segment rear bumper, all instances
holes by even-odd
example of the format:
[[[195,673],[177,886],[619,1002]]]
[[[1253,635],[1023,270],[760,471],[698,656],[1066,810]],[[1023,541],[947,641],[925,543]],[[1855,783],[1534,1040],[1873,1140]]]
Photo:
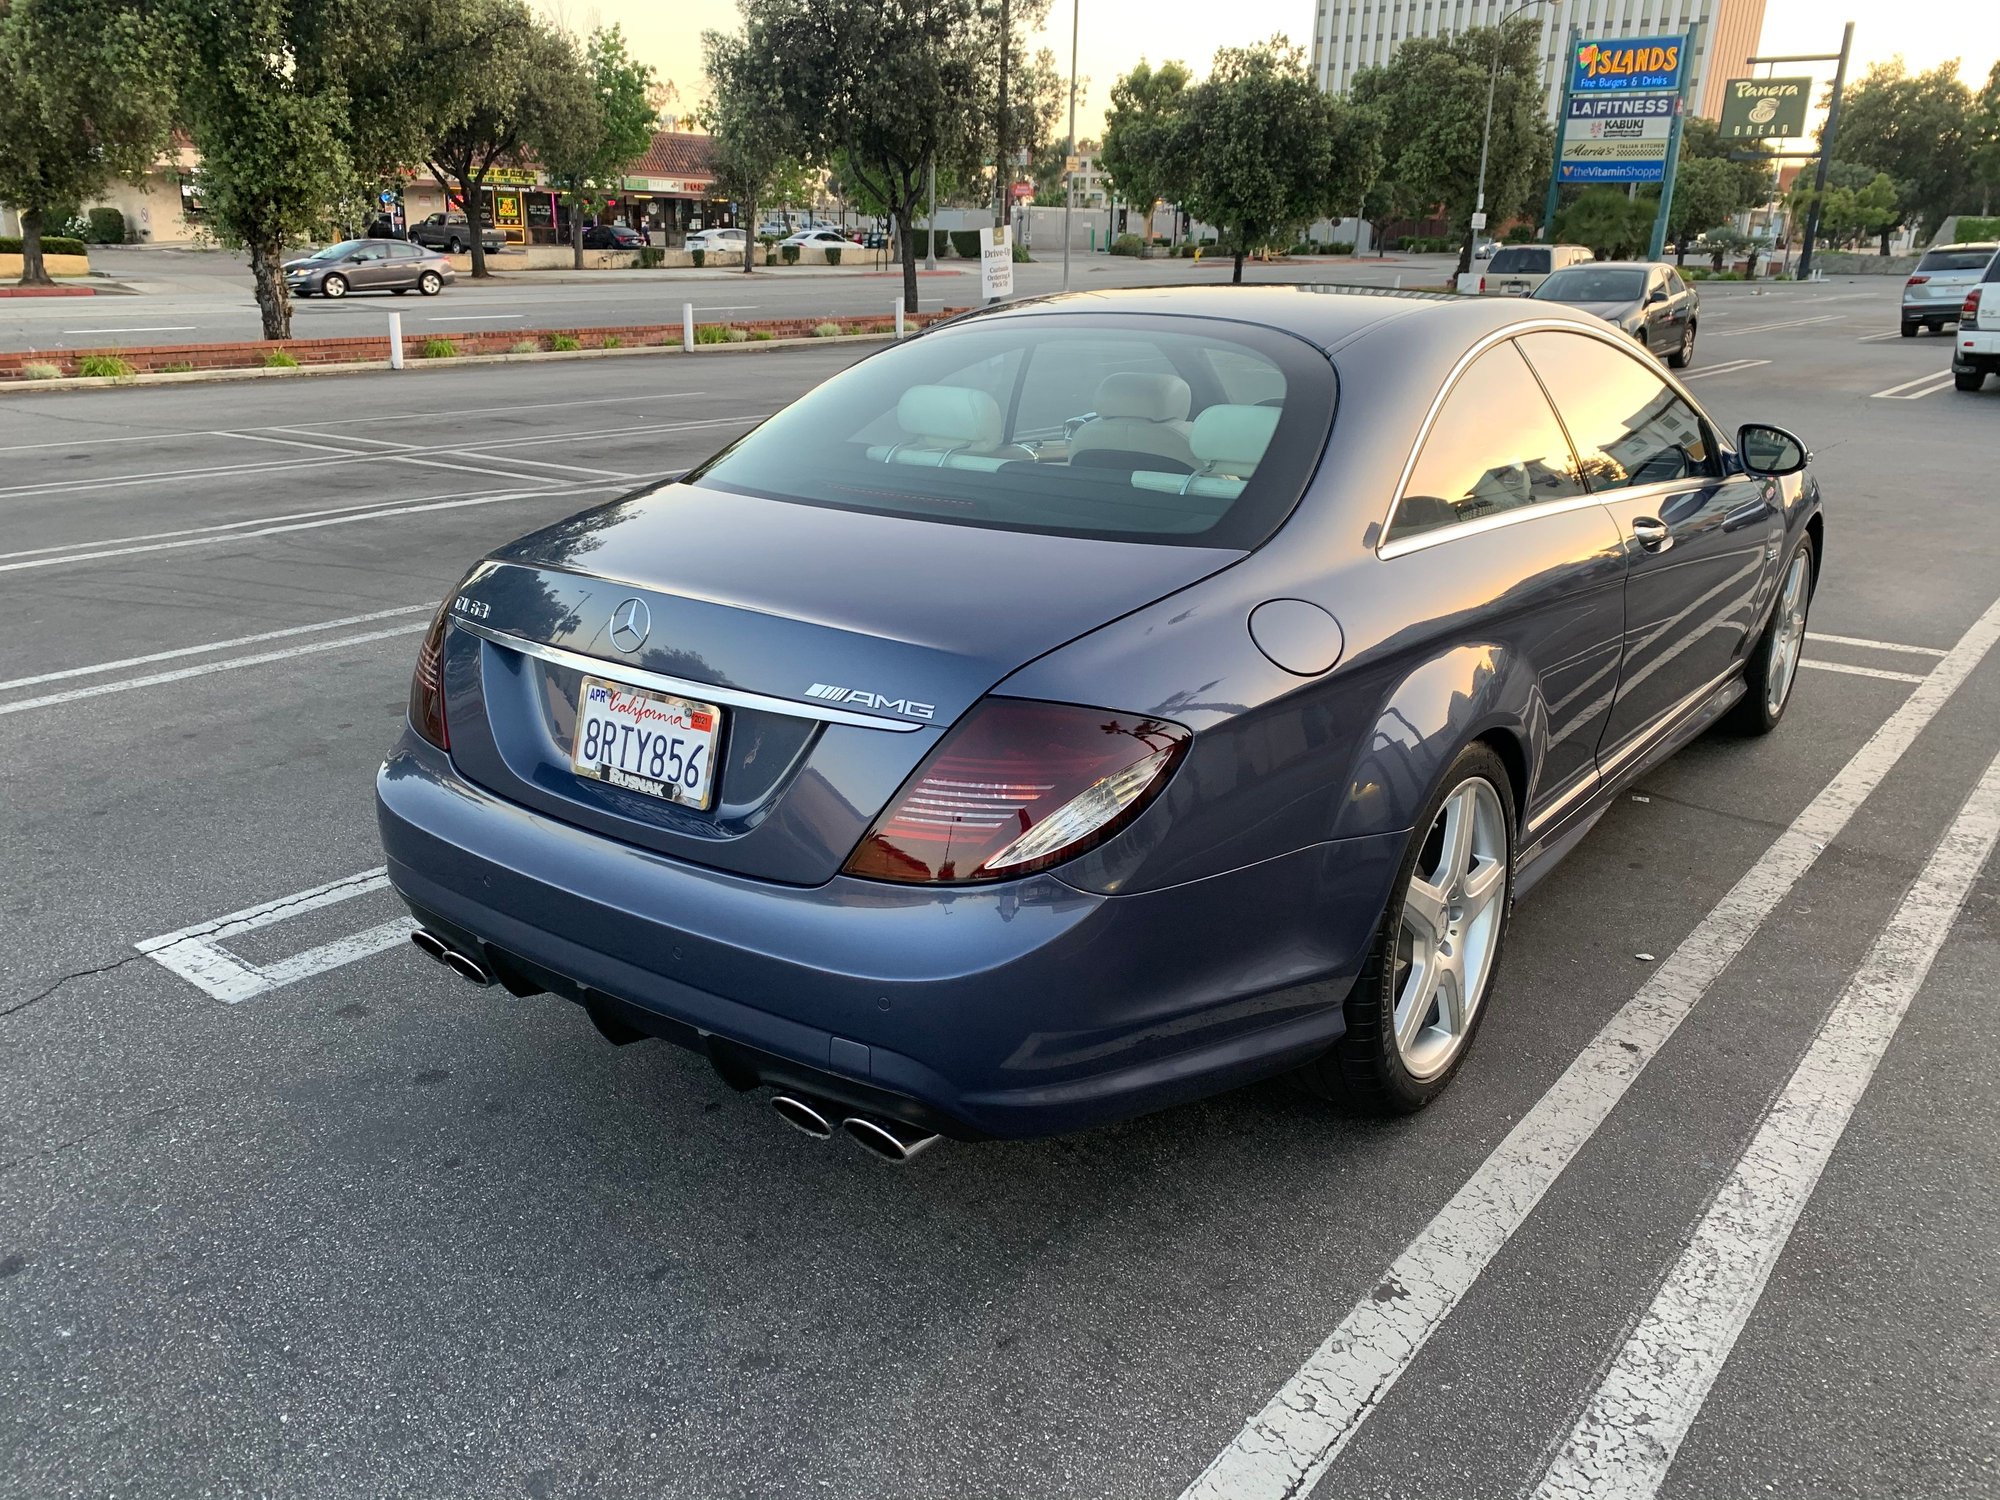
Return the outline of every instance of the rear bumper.
[[[1902,322],[1957,323],[1962,308],[1963,297],[1955,301],[1926,304],[1922,303],[1904,303],[1901,309]]]
[[[516,990],[554,989],[610,1020],[705,1051],[732,1083],[794,1086],[961,1138],[1022,1137],[1078,1129],[1196,1098],[1288,1067],[1335,1041],[1343,1029],[1342,1001],[1362,963],[1403,847],[1402,834],[1324,844],[1211,879],[1125,897],[1080,892],[1048,874],[997,886],[926,891],[840,877],[814,889],[759,882],[674,861],[549,819],[496,797],[459,776],[443,754],[408,734],[377,777],[378,813],[391,882],[422,921],[481,951]]]

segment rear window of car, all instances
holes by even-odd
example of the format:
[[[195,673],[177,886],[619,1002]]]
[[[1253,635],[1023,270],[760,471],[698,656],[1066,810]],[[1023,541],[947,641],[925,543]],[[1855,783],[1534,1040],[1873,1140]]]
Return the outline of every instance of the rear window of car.
[[[1533,293],[1537,299],[1575,303],[1638,301],[1644,293],[1647,272],[1635,269],[1607,270],[1584,268],[1569,268],[1555,273]]]
[[[1248,550],[1266,539],[1294,508],[1325,444],[1336,398],[1335,376],[1325,356],[1291,335],[1249,325],[1177,317],[1046,314],[974,320],[892,347],[822,384],[687,477],[706,487],[769,499],[970,526],[1082,537]]]
[[[1921,273],[1948,271],[1978,271],[1986,268],[1995,255],[1995,246],[1984,246],[1973,249],[1956,249],[1934,250],[1925,254],[1915,270]]]
[[[1498,250],[1491,260],[1490,271],[1496,273],[1546,274],[1551,270],[1551,252],[1546,248],[1528,248],[1512,247]]]

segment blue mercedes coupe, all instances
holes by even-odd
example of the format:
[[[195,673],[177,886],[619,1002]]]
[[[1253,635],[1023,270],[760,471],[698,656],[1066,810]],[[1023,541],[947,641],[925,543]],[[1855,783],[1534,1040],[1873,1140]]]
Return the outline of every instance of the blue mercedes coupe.
[[[613,1043],[661,1036],[699,1051],[738,1089],[769,1089],[786,1120],[902,1161],[937,1138],[1015,1138],[1085,1128],[1286,1071],[1353,1108],[1413,1111],[1447,1084],[1491,1003],[1513,902],[1586,832],[1622,787],[1712,725],[1767,733],[1785,712],[1824,551],[1819,490],[1800,440],[1764,424],[1724,435],[1675,378],[1600,320],[1548,303],[1287,286],[1089,293],[1013,303],[954,320],[857,362],[685,475],[535,532],[478,562],[444,601],[421,647],[404,728],[376,788],[390,879],[417,919],[416,944],[473,982],[573,1000]]]

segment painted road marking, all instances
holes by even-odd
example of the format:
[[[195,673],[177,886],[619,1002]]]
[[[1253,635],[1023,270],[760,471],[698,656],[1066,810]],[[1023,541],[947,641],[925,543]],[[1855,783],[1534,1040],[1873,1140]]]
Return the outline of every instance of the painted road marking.
[[[1291,1377],[1185,1491],[1182,1500],[1287,1500],[1316,1484],[1490,1263],[1697,1003],[1792,890],[2000,638],[2000,600],[1995,600],[1894,712],[1620,1009]]]
[[[1650,1306],[1617,1353],[1535,1493],[1535,1500],[1648,1500],[1657,1492],[1743,1329],[1823,1172],[2000,836],[2000,758],[1989,766],[1776,1099]]]
[[[622,486],[592,485],[530,491],[503,491],[458,498],[397,505],[375,505],[359,512],[327,515],[322,518],[266,525],[220,534],[208,534],[133,545],[108,545],[95,550],[0,563],[0,573],[102,560],[110,558],[197,547],[414,514],[560,496],[566,498],[622,493]]]
[[[225,1004],[234,1004],[404,943],[416,924],[405,916],[274,962],[254,964],[220,946],[223,940],[382,889],[389,884],[384,866],[135,944],[135,949]]]
[[[1949,370],[1940,374],[1932,373],[1871,394],[1874,399],[1919,399],[1951,385],[1954,378]],[[1926,388],[1916,390],[1911,389],[1920,386]]]
[[[1772,322],[1724,330],[1711,334],[1712,338],[1745,336],[1750,334],[1809,326],[1839,320],[1843,314],[1827,314],[1817,316]]]
[[[158,325],[160,326],[85,328],[68,329],[60,330],[64,335],[87,334],[106,334],[171,331],[195,331],[196,325]]]
[[[1710,376],[1734,373],[1770,364],[1770,359],[1749,359],[1745,358],[1726,362],[1683,374],[1679,377],[1684,381],[1702,379]]]
[[[427,317],[424,321],[433,322],[515,320],[519,320],[526,316],[522,314],[495,314],[444,315]]]
[[[0,682],[2,691],[113,671],[279,639],[314,633],[435,610],[434,603],[404,606],[163,651],[140,656],[50,672]]]
[[[1807,640],[1891,652],[1917,654],[1940,658],[1947,654],[1945,649],[1888,642],[1872,639],[1808,631]]]
[[[1873,342],[1900,339],[1903,335],[1898,331],[1889,331],[1860,336],[1855,340],[1859,342]]]
[[[1895,671],[1830,661],[1814,658],[1801,658],[1799,666],[1832,672],[1915,684],[1925,680],[1925,674]]]

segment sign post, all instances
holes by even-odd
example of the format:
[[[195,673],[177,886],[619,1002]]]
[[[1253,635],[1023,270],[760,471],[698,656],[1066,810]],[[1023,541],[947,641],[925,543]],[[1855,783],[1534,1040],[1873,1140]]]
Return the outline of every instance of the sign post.
[[[1663,256],[1678,167],[1685,109],[1693,71],[1691,66],[1684,66],[1681,72],[1667,151],[1659,204],[1649,245],[1648,259],[1657,261]],[[1683,43],[1685,56],[1691,56],[1702,24],[1697,20],[1691,24]]]
[[[981,294],[988,302],[1013,295],[1013,266],[1011,228],[1001,225],[982,231],[980,262]]]
[[[1572,67],[1563,68],[1563,84],[1557,118],[1558,122],[1548,187],[1546,192],[1542,220],[1543,236],[1552,243],[1555,237],[1554,220],[1557,212],[1562,174],[1561,170],[1564,147],[1564,126],[1568,118],[1572,99]],[[1580,30],[1572,25],[1569,34],[1566,57],[1574,58],[1580,47]]]

